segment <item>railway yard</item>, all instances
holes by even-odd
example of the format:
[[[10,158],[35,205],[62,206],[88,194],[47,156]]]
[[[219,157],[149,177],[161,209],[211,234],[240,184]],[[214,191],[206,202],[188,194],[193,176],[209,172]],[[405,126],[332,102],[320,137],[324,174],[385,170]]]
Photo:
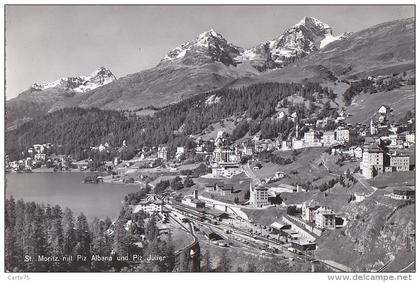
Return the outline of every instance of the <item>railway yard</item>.
[[[172,223],[183,227],[185,231],[191,234],[194,238],[194,244],[197,240],[201,245],[211,246],[211,248],[235,250],[253,256],[276,259],[277,262],[282,261],[286,262],[290,265],[306,264],[310,263],[313,270],[317,265],[329,271],[343,272],[344,270],[315,258],[311,250],[304,251],[300,250],[290,241],[282,236],[273,232],[272,228],[243,220],[239,217],[232,218],[232,216],[222,219],[215,219],[211,214],[172,201],[172,203],[165,205],[165,212]]]

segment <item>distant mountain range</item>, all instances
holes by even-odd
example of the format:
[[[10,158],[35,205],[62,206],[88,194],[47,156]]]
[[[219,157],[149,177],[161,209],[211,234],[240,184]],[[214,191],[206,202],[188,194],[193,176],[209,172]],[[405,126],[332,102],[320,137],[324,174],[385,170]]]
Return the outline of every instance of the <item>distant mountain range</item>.
[[[35,118],[43,115],[52,109],[56,104],[100,87],[110,83],[116,80],[116,78],[111,71],[103,67],[102,67],[87,76],[61,78],[53,82],[43,84],[35,83],[27,90],[18,95],[19,96],[6,102],[6,123],[9,125],[15,126],[29,119]]]
[[[37,91],[45,90],[51,88],[58,88],[69,91],[73,91],[77,93],[83,93],[95,89],[99,87],[107,84],[116,80],[115,76],[112,73],[109,69],[102,67],[87,76],[74,77],[70,77],[62,78],[53,82],[48,83],[44,84],[38,84],[36,83],[31,86],[31,89]]]
[[[110,70],[101,68],[87,76],[63,78],[50,83],[34,84],[28,89],[6,103],[6,117],[7,127],[12,128],[24,121],[61,108],[70,107],[96,107],[104,109],[127,110],[135,111],[149,107],[161,107],[201,93],[226,87],[235,87],[268,81],[301,81],[305,79],[320,81],[330,81],[337,78],[362,77],[368,74],[390,73],[396,70],[402,71],[414,69],[414,18],[384,23],[358,32],[334,36],[330,26],[314,18],[306,17],[295,25],[285,31],[278,37],[249,49],[239,47],[229,42],[220,34],[213,30],[203,32],[195,39],[173,49],[162,59],[156,67],[116,79]]]
[[[332,28],[328,25],[312,17],[305,17],[298,23],[284,32],[277,38],[260,44],[253,48],[248,49],[244,49],[228,42],[223,36],[212,29],[199,35],[197,39],[185,43],[169,52],[161,61],[161,65],[167,63],[182,63],[188,65],[200,65],[206,63],[220,62],[227,66],[231,65],[236,66],[241,63],[248,62],[259,71],[280,68],[285,66],[296,59],[307,55],[326,46],[333,41],[340,40],[347,38],[350,34],[349,32],[339,36],[333,36]]]

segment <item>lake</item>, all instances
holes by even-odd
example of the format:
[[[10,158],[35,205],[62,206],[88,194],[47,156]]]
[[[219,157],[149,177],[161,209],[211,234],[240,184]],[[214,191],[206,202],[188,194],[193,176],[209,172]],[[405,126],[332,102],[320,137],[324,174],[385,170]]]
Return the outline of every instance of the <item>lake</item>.
[[[118,216],[122,205],[121,202],[126,194],[140,190],[138,186],[106,183],[96,184],[83,184],[85,173],[47,173],[12,173],[6,174],[6,197],[13,195],[15,200],[22,199],[26,201],[33,201],[37,203],[41,203],[53,205],[57,204],[61,206],[63,210],[66,207],[70,208],[76,216],[82,212],[91,220],[96,217],[105,219],[108,215],[112,220]]]

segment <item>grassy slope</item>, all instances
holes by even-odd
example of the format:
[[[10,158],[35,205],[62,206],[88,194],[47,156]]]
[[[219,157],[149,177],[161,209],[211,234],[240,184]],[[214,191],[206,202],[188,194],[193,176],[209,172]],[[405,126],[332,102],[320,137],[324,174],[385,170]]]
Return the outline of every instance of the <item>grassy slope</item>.
[[[415,171],[409,171],[405,172],[398,172],[388,173],[376,176],[376,177],[368,181],[371,185],[378,188],[409,185],[410,186],[415,185]]]
[[[282,166],[270,163],[263,164],[263,167],[259,170],[254,171],[257,177],[261,178],[269,176],[269,174],[274,173],[278,170],[282,171],[289,175],[289,177],[283,179],[278,183],[284,183],[288,184],[303,181],[312,180],[317,177],[323,177],[329,173],[324,167],[319,166],[320,155],[325,151],[325,148],[306,148],[301,150],[298,150],[299,154],[294,162],[290,164]],[[277,154],[284,158],[292,158],[292,151],[286,151],[284,152],[278,152]],[[297,174],[292,174],[293,170],[299,173]]]
[[[219,131],[221,130],[226,133],[231,134],[235,128],[236,127],[232,119],[226,119],[221,122],[223,123],[219,122],[213,123],[204,130],[201,134],[195,136],[199,137],[198,136],[202,138],[204,140],[208,140],[212,138],[214,139],[216,138]]]
[[[291,193],[285,192],[281,193],[281,196],[288,205],[294,205],[301,204],[304,202],[312,200],[320,205],[327,206],[333,209],[336,213],[340,213],[345,205],[348,203],[351,194],[346,191],[347,190],[341,189],[336,189],[338,190],[322,192],[317,191],[307,192]]]
[[[345,163],[342,167],[336,164],[338,157],[336,156],[329,155],[325,152],[325,148],[305,148],[303,149],[297,150],[298,154],[295,161],[293,163],[286,165],[279,165],[269,162],[268,163],[260,162],[264,166],[258,170],[254,170],[255,175],[261,179],[269,176],[273,176],[275,172],[279,170],[284,172],[289,176],[276,183],[294,184],[292,183],[301,183],[309,181],[311,182],[315,181],[315,184],[318,185],[330,180],[332,178],[338,177],[335,175],[342,173],[348,169],[352,170],[359,165],[357,162]],[[292,158],[292,151],[286,151],[282,152],[278,152],[279,155],[284,158]],[[326,166],[322,164],[323,159]]]
[[[343,188],[342,186],[338,185],[334,186],[331,190],[330,188],[330,192],[335,193],[342,193],[344,190],[346,193],[353,194],[364,195],[369,194],[373,192],[373,189],[369,189],[364,186],[359,182],[355,182],[351,187],[347,188]]]
[[[335,103],[338,107],[340,109],[345,106],[344,99],[343,101],[343,96],[344,92],[351,86],[349,84],[342,82],[335,82],[327,81],[320,84],[324,87],[326,87],[332,89],[335,94],[337,94],[337,97],[334,101]]]
[[[405,115],[407,111],[414,111],[415,103],[415,91],[414,84],[410,86],[406,86],[387,92],[380,92],[373,94],[361,94],[356,96],[353,100],[351,105],[347,109],[348,114],[352,115],[347,119],[350,123],[354,124],[358,122],[368,124],[373,117],[377,114],[377,111],[381,105],[390,105],[394,110],[390,118],[392,120],[397,121]]]
[[[6,113],[5,118],[7,123],[7,127],[9,127],[23,121],[28,118],[35,118],[46,114],[55,103],[65,100],[71,99],[73,93],[57,88],[53,88],[44,90],[40,91],[37,91],[30,89],[23,92],[18,96],[6,102]]]
[[[114,82],[84,94],[76,97],[70,102],[56,106],[58,107],[76,105],[80,105],[86,107],[100,107],[98,108],[121,110],[143,108],[149,106],[154,106],[158,107],[173,103],[200,93],[220,88],[230,83],[240,76],[255,75],[251,73],[238,68],[228,67],[220,63],[214,63],[200,66],[171,65],[149,69],[141,72],[128,75]]]

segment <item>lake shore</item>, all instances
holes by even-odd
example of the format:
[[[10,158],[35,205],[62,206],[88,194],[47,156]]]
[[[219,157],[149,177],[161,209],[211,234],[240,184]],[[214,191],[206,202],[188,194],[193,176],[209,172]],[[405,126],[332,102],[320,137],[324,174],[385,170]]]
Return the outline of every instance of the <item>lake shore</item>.
[[[98,173],[100,172],[90,171],[85,171],[77,169],[70,170],[66,171],[55,171],[54,172],[52,168],[40,167],[42,168],[38,168],[31,170],[33,171],[29,173],[25,172],[21,173],[22,174],[41,173],[62,174],[69,174],[67,173],[76,174],[93,174]],[[135,180],[134,183],[124,183],[122,177],[114,178],[110,175],[104,175],[103,178],[103,182],[106,183],[122,185],[131,186],[137,186],[142,185],[142,181]],[[8,173],[15,174],[20,174],[13,170]],[[81,182],[83,182],[83,179],[81,179]]]
[[[27,201],[33,201],[38,203],[54,205],[57,204],[63,208],[67,207],[72,209],[75,214],[79,214],[82,212],[91,220],[95,217],[104,219],[108,216],[112,219],[117,218],[121,208],[121,202],[127,194],[139,191],[141,185],[120,185],[124,183],[115,183],[83,184],[84,174],[79,172],[65,173],[51,173],[51,170],[43,173],[14,173],[6,174],[6,197],[13,196],[16,200],[21,198]]]

